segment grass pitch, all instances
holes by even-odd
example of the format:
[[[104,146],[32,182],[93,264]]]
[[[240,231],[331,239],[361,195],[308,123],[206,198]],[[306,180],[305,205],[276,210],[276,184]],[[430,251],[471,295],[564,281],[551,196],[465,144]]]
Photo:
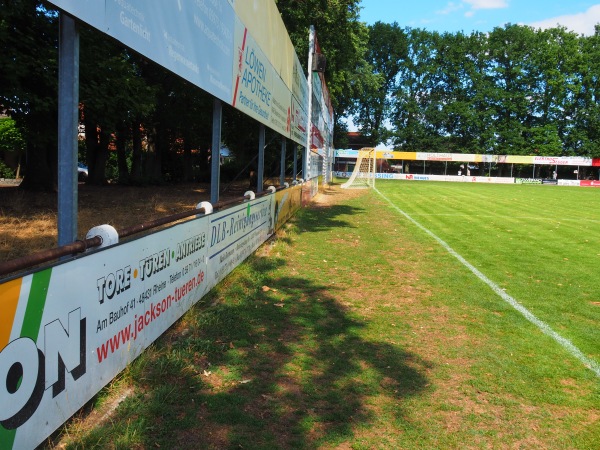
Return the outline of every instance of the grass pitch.
[[[570,340],[594,361],[600,363],[600,297],[598,290],[600,267],[600,210],[596,206],[600,200],[600,190],[557,186],[495,185],[448,183],[429,183],[425,185],[414,183],[378,183],[377,188],[392,204],[442,240],[512,297],[562,336]],[[470,282],[479,289],[477,279]]]
[[[600,362],[598,333],[600,313],[597,294],[600,218],[596,207],[599,190],[550,186],[512,186],[415,182],[376,182],[377,191],[341,191],[336,185],[320,196],[312,206],[301,210],[288,226],[237,269],[144,354],[92,404],[48,443],[73,448],[195,448],[296,449],[451,448],[592,449],[600,444],[600,380],[596,373],[475,275],[469,264],[592,361]]]

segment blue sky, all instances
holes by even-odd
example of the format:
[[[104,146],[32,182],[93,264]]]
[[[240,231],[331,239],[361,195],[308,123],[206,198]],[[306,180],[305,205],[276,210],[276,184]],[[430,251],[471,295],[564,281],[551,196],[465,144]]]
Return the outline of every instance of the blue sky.
[[[558,23],[579,34],[588,35],[593,34],[595,24],[600,22],[600,1],[566,0],[401,0],[361,0],[361,21],[371,24],[377,21],[388,23],[396,22],[402,27],[424,28],[432,31],[447,32],[463,31],[468,34],[474,31],[488,32],[497,26],[501,27],[508,23],[530,25],[536,28],[554,27]]]

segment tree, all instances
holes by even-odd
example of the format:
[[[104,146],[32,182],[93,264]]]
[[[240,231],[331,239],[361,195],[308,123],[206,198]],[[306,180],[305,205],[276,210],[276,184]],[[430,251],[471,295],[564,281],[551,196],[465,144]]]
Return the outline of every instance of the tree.
[[[20,172],[21,156],[25,149],[25,142],[21,134],[15,125],[15,121],[8,117],[0,117],[0,177],[10,177],[15,176],[12,172],[16,169],[16,177],[20,177]]]
[[[350,115],[356,99],[360,94],[360,69],[365,67],[364,55],[367,47],[368,33],[367,25],[359,21],[360,0],[276,0],[277,5],[300,60],[306,70],[309,30],[312,24],[315,28],[322,51],[327,60],[326,78],[333,105],[335,121],[334,142],[342,142],[347,131],[344,119]]]
[[[569,120],[564,138],[566,153],[600,158],[600,31],[600,25],[596,25],[594,35],[580,38],[578,55],[580,55],[578,70],[576,72],[579,76],[579,89],[575,90],[570,106],[565,112],[565,117]]]
[[[387,136],[386,120],[391,117],[392,103],[391,96],[395,89],[402,64],[407,56],[408,48],[407,37],[404,30],[400,28],[396,22],[389,24],[378,22],[369,27],[369,38],[367,50],[365,57],[367,63],[362,66],[356,81],[358,94],[354,108],[354,123],[360,128],[363,135],[372,147],[384,142]]]
[[[109,146],[116,136],[118,157],[119,179],[123,182],[129,182],[129,175],[126,162],[126,140],[132,135],[131,127],[140,127],[141,118],[148,116],[155,108],[156,87],[150,86],[141,75],[140,66],[146,64],[143,59],[134,55],[95,30],[82,29],[80,33],[80,101],[85,128],[86,160],[89,170],[88,184],[101,184],[105,182],[107,164],[109,157]]]
[[[431,127],[429,120],[431,116],[439,106],[432,97],[431,80],[434,75],[435,48],[432,44],[433,40],[432,33],[419,29],[408,29],[407,33],[408,37],[408,48],[407,57],[400,70],[399,81],[394,93],[392,119],[393,132],[392,143],[403,150],[430,151],[436,147],[437,131]]]
[[[36,189],[51,190],[56,188],[57,166],[57,46],[58,35],[57,14],[47,10],[42,2],[37,0],[0,0],[0,40],[3,44],[3,49],[0,55],[0,104],[14,120],[26,143],[26,154],[25,175],[21,187],[25,189]]]

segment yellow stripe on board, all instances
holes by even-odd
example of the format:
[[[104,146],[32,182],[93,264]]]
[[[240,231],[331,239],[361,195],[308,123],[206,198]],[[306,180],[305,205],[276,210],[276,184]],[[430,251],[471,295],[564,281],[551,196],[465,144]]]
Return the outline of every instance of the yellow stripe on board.
[[[17,279],[0,284],[0,351],[7,345],[10,338],[12,328],[17,308],[20,292],[21,290],[22,278]]]

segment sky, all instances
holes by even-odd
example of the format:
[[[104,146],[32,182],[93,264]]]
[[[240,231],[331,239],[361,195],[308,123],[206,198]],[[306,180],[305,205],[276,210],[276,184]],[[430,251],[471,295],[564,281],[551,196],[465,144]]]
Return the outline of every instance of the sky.
[[[559,24],[580,35],[590,35],[594,33],[594,25],[600,22],[600,1],[566,0],[402,0],[361,0],[361,21],[370,24],[380,21],[386,23],[397,22],[400,27],[421,28],[434,31],[451,33],[461,31],[468,34],[474,31],[488,32],[497,27],[502,27],[507,23],[533,26],[535,28],[551,28]]]

